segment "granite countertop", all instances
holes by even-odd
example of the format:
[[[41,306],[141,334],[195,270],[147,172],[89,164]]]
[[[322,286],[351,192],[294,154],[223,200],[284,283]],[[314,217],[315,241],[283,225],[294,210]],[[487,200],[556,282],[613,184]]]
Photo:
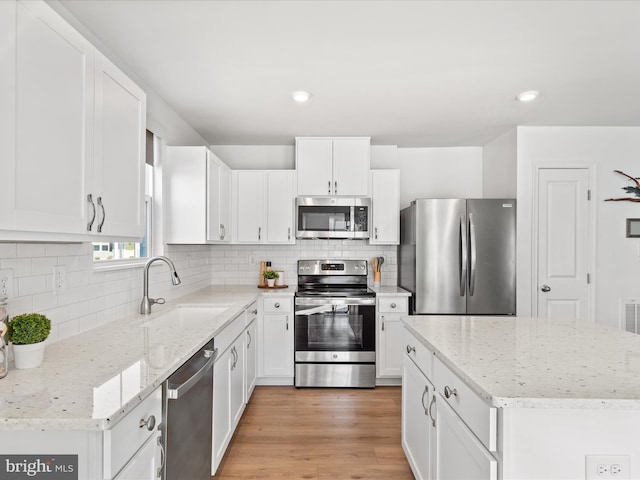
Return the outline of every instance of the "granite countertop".
[[[228,324],[260,295],[267,292],[249,286],[212,286],[161,305],[155,305],[151,315],[133,315],[119,319],[87,332],[47,346],[43,366],[35,369],[12,370],[0,383],[0,430],[97,430],[108,429],[158,387],[172,373]],[[228,305],[227,309],[213,317],[179,320],[171,324],[160,317],[182,304],[209,304]],[[272,292],[283,294],[281,289]]]
[[[408,298],[412,294],[408,291],[396,286],[378,286],[374,285],[370,288],[376,293],[376,295],[381,297],[386,296],[407,296]]]
[[[640,409],[640,336],[594,323],[572,320],[557,320],[522,317],[413,316],[402,317],[406,326],[440,359],[482,397],[495,407],[556,408],[597,408]]]

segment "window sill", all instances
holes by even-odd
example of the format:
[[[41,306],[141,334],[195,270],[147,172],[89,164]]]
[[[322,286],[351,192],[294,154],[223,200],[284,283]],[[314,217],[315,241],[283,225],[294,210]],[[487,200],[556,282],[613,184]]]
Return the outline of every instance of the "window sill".
[[[105,260],[97,262],[94,262],[94,271],[111,271],[131,269],[138,268],[143,268],[148,260],[148,258],[141,259],[121,260]]]

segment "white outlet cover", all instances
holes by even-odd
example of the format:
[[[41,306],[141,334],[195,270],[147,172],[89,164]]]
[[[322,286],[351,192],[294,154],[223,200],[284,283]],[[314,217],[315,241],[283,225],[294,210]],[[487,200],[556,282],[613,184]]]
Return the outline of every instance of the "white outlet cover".
[[[630,455],[586,455],[586,465],[585,480],[609,480],[613,479],[622,480],[630,480]],[[612,465],[616,467],[613,471],[618,473],[612,473]],[[605,472],[599,473],[603,468]]]
[[[12,298],[14,295],[13,289],[14,285],[13,272],[11,269],[0,270],[0,297]]]

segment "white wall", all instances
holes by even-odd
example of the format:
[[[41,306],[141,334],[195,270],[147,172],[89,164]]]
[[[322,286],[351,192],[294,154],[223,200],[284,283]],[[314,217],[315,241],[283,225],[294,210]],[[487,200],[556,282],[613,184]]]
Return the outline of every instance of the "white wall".
[[[595,317],[597,322],[618,328],[619,322],[619,298],[640,298],[640,239],[625,238],[626,218],[640,218],[640,204],[630,202],[605,202],[605,198],[629,196],[621,188],[632,184],[613,170],[621,170],[633,176],[640,176],[640,127],[517,127],[518,163],[518,314],[527,314],[531,312],[533,298],[532,271],[532,190],[535,164],[574,165],[592,166],[595,172],[591,199],[595,203],[596,221],[595,272],[591,272],[595,285]]]
[[[232,169],[242,170],[287,169],[295,169],[295,147],[288,145],[269,145],[259,146],[251,145],[247,146],[243,145],[210,145],[211,150],[223,160],[225,164]]]
[[[517,162],[517,130],[514,128],[487,144],[483,148],[483,170],[482,174],[483,194],[484,198],[515,198],[516,194],[517,174],[516,170]]]

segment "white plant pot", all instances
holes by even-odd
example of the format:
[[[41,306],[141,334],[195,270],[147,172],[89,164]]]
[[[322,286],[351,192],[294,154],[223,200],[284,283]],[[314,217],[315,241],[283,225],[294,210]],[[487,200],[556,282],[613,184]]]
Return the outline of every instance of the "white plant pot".
[[[43,341],[39,343],[27,345],[18,345],[12,344],[13,355],[15,367],[17,369],[26,369],[40,367],[43,361],[46,341]]]
[[[267,283],[268,287],[274,287],[275,285],[275,280],[277,279],[267,279]]]

